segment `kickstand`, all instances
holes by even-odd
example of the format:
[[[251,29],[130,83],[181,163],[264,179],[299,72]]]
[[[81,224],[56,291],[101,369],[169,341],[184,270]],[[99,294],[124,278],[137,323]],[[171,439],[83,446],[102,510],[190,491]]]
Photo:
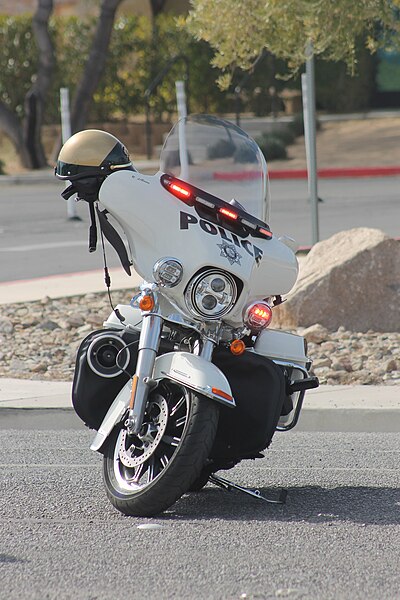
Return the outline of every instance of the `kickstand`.
[[[229,481],[214,474],[209,476],[209,482],[214,484],[219,487],[228,491],[234,489],[271,504],[285,504],[287,495],[287,489],[281,489],[278,499],[272,499],[262,496],[258,489],[253,489],[244,487]]]

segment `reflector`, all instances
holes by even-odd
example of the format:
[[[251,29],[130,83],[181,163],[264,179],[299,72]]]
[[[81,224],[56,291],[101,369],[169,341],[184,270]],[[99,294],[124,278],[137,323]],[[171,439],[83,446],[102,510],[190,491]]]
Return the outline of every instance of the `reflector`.
[[[225,399],[232,402],[233,400],[232,396],[231,396],[222,390],[214,387],[212,389],[212,393]]]

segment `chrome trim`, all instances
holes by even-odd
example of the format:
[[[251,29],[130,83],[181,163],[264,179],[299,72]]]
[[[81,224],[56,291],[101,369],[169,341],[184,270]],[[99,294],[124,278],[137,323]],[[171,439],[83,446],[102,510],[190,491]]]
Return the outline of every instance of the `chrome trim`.
[[[230,312],[236,303],[239,295],[237,282],[233,276],[228,272],[218,268],[208,268],[193,277],[189,282],[184,292],[184,299],[189,313],[197,319],[201,318],[202,320],[209,321],[219,320]],[[205,309],[203,311],[197,304],[195,297],[197,289],[201,281],[214,275],[225,279],[231,287],[232,293],[228,303],[224,308],[220,309],[218,313],[214,314],[207,313]]]
[[[139,340],[139,345],[138,356],[135,375],[138,377],[134,403],[133,407],[129,410],[127,422],[127,429],[132,433],[138,433],[142,425],[143,418],[148,395],[152,385],[152,379],[156,356],[158,351],[162,329],[163,319],[160,315],[152,313],[148,314],[143,315],[142,327]]]
[[[279,359],[275,359],[271,357],[266,356],[267,355],[263,355],[261,356],[265,356],[271,360],[276,364],[283,366],[286,366],[301,370],[307,377],[309,373],[305,367],[305,366],[299,364],[291,361],[287,361]]]
[[[206,360],[210,362],[211,362],[213,353],[215,346],[215,342],[209,338],[203,338],[202,343],[203,341],[202,347],[200,352],[200,356]]]
[[[272,309],[270,305],[264,300],[257,300],[250,303],[245,309],[243,313],[243,321],[246,327],[253,332],[259,333],[270,325],[272,318]],[[258,304],[266,306],[269,309],[271,316],[267,324],[259,326],[254,326],[250,325],[249,320],[249,314],[252,308]]]
[[[153,275],[158,284],[166,288],[173,288],[181,282],[183,275],[183,266],[181,262],[177,259],[173,257],[163,257],[156,261],[153,267]],[[178,280],[173,283],[166,281],[161,277],[160,272],[161,268],[166,264],[166,263],[174,262],[180,270],[180,274]]]

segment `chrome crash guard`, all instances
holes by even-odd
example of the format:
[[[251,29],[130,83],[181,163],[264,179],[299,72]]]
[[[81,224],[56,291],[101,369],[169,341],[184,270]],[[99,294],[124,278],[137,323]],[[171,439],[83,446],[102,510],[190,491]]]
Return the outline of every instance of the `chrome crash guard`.
[[[291,374],[291,377],[287,379],[286,394],[292,398],[293,408],[289,414],[279,419],[276,429],[276,431],[288,431],[295,427],[299,419],[306,391],[309,389],[313,389],[319,386],[318,378],[314,376],[309,376],[308,370],[301,365],[290,362],[275,360],[273,361],[285,370],[290,370]]]

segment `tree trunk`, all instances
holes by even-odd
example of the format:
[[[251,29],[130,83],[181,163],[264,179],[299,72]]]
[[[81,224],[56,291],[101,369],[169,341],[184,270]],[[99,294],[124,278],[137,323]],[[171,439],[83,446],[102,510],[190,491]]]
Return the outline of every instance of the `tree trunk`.
[[[25,112],[22,124],[16,115],[4,103],[0,102],[0,127],[10,139],[14,146],[24,167],[30,169],[45,167],[47,163],[41,140],[41,132],[46,94],[50,85],[55,62],[54,51],[48,30],[48,22],[53,9],[53,0],[39,0],[38,8],[33,18],[32,26],[39,51],[39,59],[37,73],[35,81],[25,98]]]
[[[9,138],[13,144],[18,154],[23,166],[28,169],[32,168],[31,158],[23,138],[23,134],[21,124],[15,113],[10,110],[3,102],[0,102],[0,128]]]
[[[166,4],[166,0],[150,0],[150,4],[152,15],[153,18],[157,17],[163,11]]]
[[[53,0],[39,0],[37,10],[33,17],[32,26],[35,37],[39,50],[39,60],[37,74],[35,81],[26,96],[24,105],[25,111],[22,129],[23,140],[30,158],[30,164],[31,168],[36,169],[46,166],[47,162],[42,143],[41,133],[46,96],[50,85],[55,63],[54,48],[49,33],[48,26],[48,22],[53,9]]]
[[[122,0],[103,0],[101,6],[101,10],[98,24],[87,63],[86,65],[74,99],[71,114],[71,127],[73,133],[82,130],[86,124],[93,99],[93,95],[97,88],[104,70],[115,17],[116,11]]]

